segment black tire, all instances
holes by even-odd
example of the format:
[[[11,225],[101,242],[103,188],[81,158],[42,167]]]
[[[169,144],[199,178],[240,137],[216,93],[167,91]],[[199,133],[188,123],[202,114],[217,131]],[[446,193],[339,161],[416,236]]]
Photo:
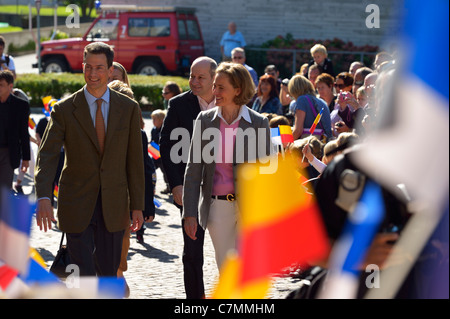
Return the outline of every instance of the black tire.
[[[150,75],[152,76],[157,75],[162,75],[163,73],[162,67],[161,67],[159,63],[152,61],[145,61],[141,63],[140,63],[136,70],[136,74],[145,75]]]
[[[44,65],[43,66],[43,72],[48,73],[57,73],[68,72],[69,70],[67,63],[63,60],[65,59],[54,57],[56,58],[51,58],[45,61]]]

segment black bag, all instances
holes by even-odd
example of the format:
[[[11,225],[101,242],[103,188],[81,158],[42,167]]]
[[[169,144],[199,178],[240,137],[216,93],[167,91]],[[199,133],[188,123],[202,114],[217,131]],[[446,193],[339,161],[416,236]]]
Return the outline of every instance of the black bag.
[[[50,272],[51,272],[60,278],[66,278],[69,274],[70,276],[71,272],[66,272],[66,268],[70,263],[69,253],[68,252],[67,245],[63,245],[63,242],[65,234],[63,232],[58,252],[50,268]]]
[[[327,274],[327,269],[318,266],[314,266],[302,273],[297,277],[301,279],[300,282],[300,287],[297,289],[289,293],[286,299],[316,299],[323,282]]]

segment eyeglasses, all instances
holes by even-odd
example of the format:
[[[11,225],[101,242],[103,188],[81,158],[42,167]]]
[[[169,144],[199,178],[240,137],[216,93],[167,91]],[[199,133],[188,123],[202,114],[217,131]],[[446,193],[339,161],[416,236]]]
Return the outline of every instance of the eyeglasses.
[[[342,89],[346,87],[345,84],[339,84],[335,83],[334,85],[336,85],[334,86],[340,89]]]
[[[355,80],[354,85],[361,86],[364,84],[364,81],[356,81]]]

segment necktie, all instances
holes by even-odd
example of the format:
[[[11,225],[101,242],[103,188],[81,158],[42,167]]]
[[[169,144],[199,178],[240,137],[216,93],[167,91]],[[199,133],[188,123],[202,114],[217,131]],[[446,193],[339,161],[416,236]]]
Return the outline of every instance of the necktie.
[[[101,155],[103,155],[104,148],[105,134],[105,129],[104,120],[101,108],[103,100],[102,99],[98,99],[96,100],[97,104],[96,119],[95,123],[95,127],[100,148]]]

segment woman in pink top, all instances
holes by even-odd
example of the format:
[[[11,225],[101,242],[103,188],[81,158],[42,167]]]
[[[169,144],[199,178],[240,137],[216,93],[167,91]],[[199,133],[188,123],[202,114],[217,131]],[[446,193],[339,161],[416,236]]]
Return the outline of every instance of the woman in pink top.
[[[236,248],[237,205],[235,200],[240,196],[235,194],[236,170],[238,164],[250,161],[270,155],[271,149],[270,129],[267,118],[245,106],[253,97],[255,88],[249,72],[241,64],[221,63],[217,69],[213,89],[216,101],[216,107],[210,110],[201,112],[197,118],[194,129],[185,176],[185,184],[183,198],[183,216],[186,233],[195,241],[197,228],[197,217],[202,228],[207,228],[212,240],[219,272],[228,250]],[[258,135],[265,137],[260,139]]]

